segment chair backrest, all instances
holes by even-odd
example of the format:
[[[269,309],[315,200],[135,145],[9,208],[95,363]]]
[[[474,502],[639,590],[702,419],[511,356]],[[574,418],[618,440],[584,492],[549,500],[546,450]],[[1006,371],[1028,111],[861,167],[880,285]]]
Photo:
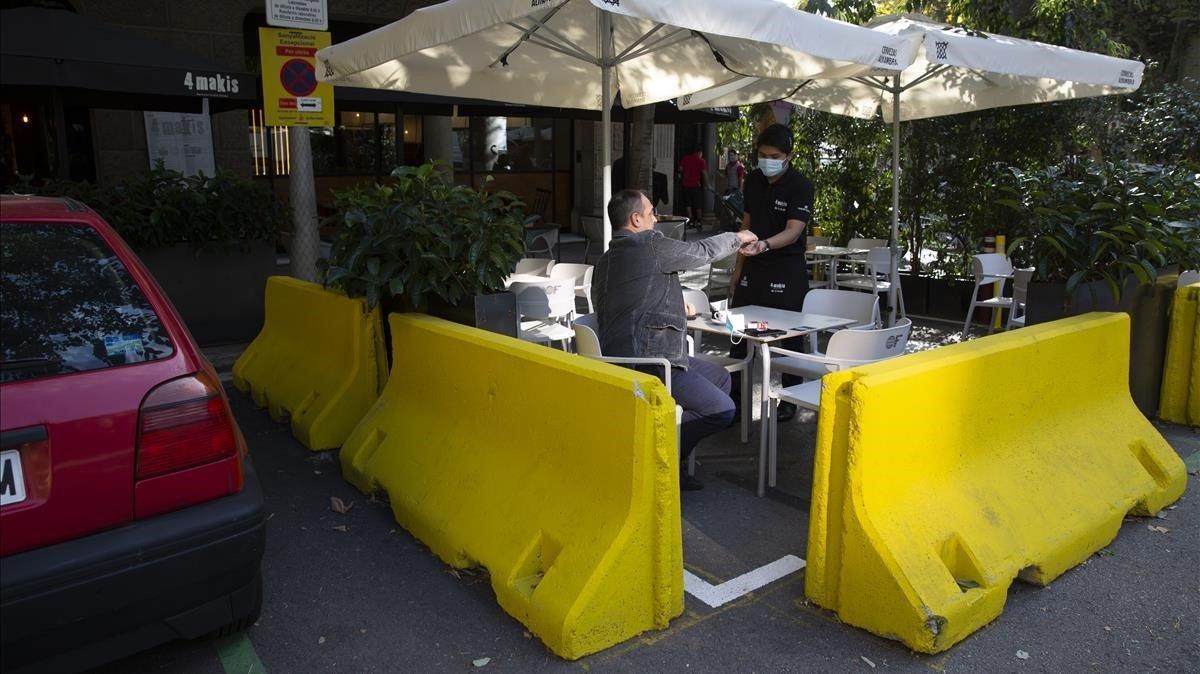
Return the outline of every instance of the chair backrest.
[[[575,301],[574,284],[572,280],[550,280],[544,283],[514,282],[510,287],[511,292],[516,296],[517,312],[520,316],[535,318],[544,318],[555,319],[568,316],[575,310]]]
[[[553,252],[558,243],[559,234],[559,230],[555,228],[540,231],[529,240],[526,247],[526,254],[531,256],[544,253],[553,256]]]
[[[545,275],[548,267],[550,260],[542,258],[523,258],[518,261],[513,274]]]
[[[889,242],[885,239],[853,238],[848,241],[846,248],[868,249],[887,246]]]
[[[595,314],[586,314],[577,317],[572,323],[575,334],[575,346],[578,354],[590,357],[603,357],[598,334],[598,324]]]
[[[549,274],[549,278],[554,279],[571,280],[576,285],[585,285],[590,283],[593,270],[593,265],[574,263],[556,263],[550,269]]]
[[[817,236],[811,235],[807,237],[807,244],[811,246],[830,246],[832,241],[832,236]]]
[[[1020,305],[1025,305],[1027,298],[1028,286],[1036,270],[1035,268],[1028,268],[1026,269],[1016,269],[1013,273],[1013,294],[1014,302]]]
[[[978,283],[988,278],[1003,278],[1013,274],[1013,266],[1007,255],[996,253],[973,255],[973,269],[976,282]]]
[[[1180,272],[1177,282],[1177,287],[1182,287],[1200,282],[1200,271],[1190,270]]]
[[[678,219],[672,218],[667,219],[661,219],[656,222],[654,228],[662,233],[669,238],[682,240],[687,222],[687,218],[682,218]]]
[[[805,296],[802,309],[803,313],[812,313],[856,320],[856,325],[874,327],[879,323],[879,294],[843,290],[823,289],[811,289]]]
[[[708,313],[710,304],[707,296],[703,291],[686,288],[683,288],[683,295],[684,302],[691,305],[698,313],[703,314]]]
[[[598,216],[580,216],[580,225],[582,233],[589,242],[600,242],[603,238],[603,218]]]
[[[831,336],[826,352],[826,357],[831,360],[848,361],[843,365],[861,364],[886,359],[903,354],[910,334],[912,325],[911,320],[906,318],[898,321],[893,327],[867,330],[843,330],[835,333]]]

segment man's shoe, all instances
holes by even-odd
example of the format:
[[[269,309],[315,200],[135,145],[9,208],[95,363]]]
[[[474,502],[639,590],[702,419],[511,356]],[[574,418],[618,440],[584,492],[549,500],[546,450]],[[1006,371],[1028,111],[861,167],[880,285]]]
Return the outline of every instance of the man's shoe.
[[[797,405],[787,402],[780,402],[778,408],[777,422],[786,422],[792,420],[797,412]]]
[[[703,489],[703,483],[691,476],[686,474],[681,475],[680,486],[681,491],[697,491]]]

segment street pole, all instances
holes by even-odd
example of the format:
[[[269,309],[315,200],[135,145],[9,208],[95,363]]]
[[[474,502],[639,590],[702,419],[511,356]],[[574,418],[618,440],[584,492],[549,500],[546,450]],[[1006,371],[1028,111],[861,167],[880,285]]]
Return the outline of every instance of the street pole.
[[[290,150],[289,193],[293,222],[292,243],[290,252],[291,276],[305,281],[318,282],[318,276],[316,264],[320,245],[309,127],[303,126],[288,126],[288,135]]]

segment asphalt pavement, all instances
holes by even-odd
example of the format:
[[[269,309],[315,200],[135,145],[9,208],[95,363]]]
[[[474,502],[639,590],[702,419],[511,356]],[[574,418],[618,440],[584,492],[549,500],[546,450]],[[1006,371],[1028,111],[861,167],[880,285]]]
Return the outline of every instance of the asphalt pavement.
[[[236,673],[271,672],[523,672],[608,671],[701,672],[920,671],[1055,672],[1200,671],[1200,476],[1200,431],[1161,423],[1157,426],[1192,469],[1186,496],[1159,518],[1128,518],[1115,542],[1045,588],[1014,582],[1001,618],[941,655],[929,656],[839,622],[835,614],[809,604],[803,595],[804,570],[796,571],[716,609],[687,594],[685,612],[665,630],[652,632],[575,662],[561,661],[497,606],[485,570],[455,571],[395,523],[387,505],[364,496],[341,479],[336,452],[309,452],[245,396],[230,388],[237,420],[246,436],[266,493],[268,543],[264,560],[265,596],[261,619],[242,636],[169,644],[105,667],[108,672]],[[707,488],[683,494],[685,568],[713,586],[789,555],[804,558],[814,426],[811,415],[801,413],[781,432],[780,485],[763,499],[754,496],[756,439],[740,445],[735,427],[701,445],[699,476]],[[330,504],[334,496],[350,508],[343,514]]]

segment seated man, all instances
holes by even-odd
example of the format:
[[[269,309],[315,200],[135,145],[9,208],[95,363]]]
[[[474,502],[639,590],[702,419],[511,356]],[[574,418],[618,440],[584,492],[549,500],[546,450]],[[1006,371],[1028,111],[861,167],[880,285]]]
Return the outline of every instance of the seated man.
[[[671,239],[654,229],[657,217],[649,199],[639,190],[622,190],[613,196],[607,208],[614,231],[611,246],[598,262],[592,282],[602,351],[609,356],[666,358],[672,365],[672,396],[683,409],[680,445],[681,467],[701,439],[730,425],[735,417],[728,373],[721,367],[686,355],[686,315],[678,273],[731,255],[758,238],[749,230],[731,232],[692,242]],[[702,486],[681,470],[681,489],[698,489]],[[661,367],[646,366],[637,368],[662,377]],[[741,250],[748,255],[752,247]]]

